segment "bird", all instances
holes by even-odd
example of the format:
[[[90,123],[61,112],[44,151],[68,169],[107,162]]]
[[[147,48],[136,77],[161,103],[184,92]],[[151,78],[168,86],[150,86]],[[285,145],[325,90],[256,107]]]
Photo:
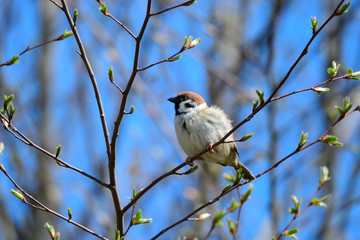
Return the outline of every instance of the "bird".
[[[225,139],[225,142],[213,148],[212,145],[217,142],[227,134],[232,128],[231,121],[222,109],[214,105],[209,107],[203,98],[197,93],[190,91],[184,91],[179,93],[174,97],[167,98],[169,101],[175,104],[175,113],[174,122],[177,139],[183,150],[188,156],[188,158],[194,156],[206,148],[210,150],[197,159],[202,161],[216,163],[225,166],[231,166],[235,168],[235,170],[241,169],[245,180],[253,180],[255,178],[251,171],[247,168],[238,160],[239,154],[232,134]]]

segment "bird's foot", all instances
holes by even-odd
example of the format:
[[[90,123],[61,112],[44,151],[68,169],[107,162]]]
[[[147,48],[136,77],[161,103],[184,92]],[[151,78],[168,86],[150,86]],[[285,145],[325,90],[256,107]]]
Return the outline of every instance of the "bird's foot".
[[[214,153],[213,145],[210,143],[209,142],[208,149],[210,153]]]
[[[194,164],[190,157],[187,157],[187,159],[185,161],[186,164],[192,167],[194,166]]]

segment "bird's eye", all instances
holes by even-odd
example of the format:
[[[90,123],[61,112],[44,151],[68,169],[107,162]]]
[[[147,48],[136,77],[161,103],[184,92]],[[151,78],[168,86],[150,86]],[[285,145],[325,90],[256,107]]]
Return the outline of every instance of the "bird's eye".
[[[185,103],[185,107],[188,108],[194,108],[194,105],[190,103]]]

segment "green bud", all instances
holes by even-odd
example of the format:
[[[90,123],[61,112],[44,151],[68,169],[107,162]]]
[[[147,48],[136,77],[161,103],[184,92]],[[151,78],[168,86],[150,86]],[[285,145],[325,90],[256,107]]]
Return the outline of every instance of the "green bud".
[[[72,216],[72,212],[70,207],[67,208],[68,216],[68,220],[71,220]]]
[[[254,133],[249,133],[251,134],[244,135],[240,140],[240,142],[242,142],[246,141],[252,137],[253,137]]]
[[[237,209],[241,206],[241,202],[239,201],[235,201],[235,199],[232,199],[231,203],[226,212],[228,213],[232,213],[233,212],[237,210],[235,209]]]
[[[61,151],[61,145],[59,145],[56,147],[56,151],[55,158],[59,158],[58,157]]]
[[[256,109],[259,103],[259,100],[255,100],[257,101],[253,101],[253,107],[252,111],[254,112]]]
[[[113,81],[114,73],[113,72],[113,68],[114,67],[110,66],[108,72],[109,79],[112,83]]]
[[[0,154],[1,156],[4,149],[4,145],[3,142],[0,142]]]
[[[319,188],[321,188],[324,184],[326,182],[330,180],[331,178],[329,176],[329,170],[326,166],[322,166],[321,169],[321,179],[319,181]]]
[[[224,210],[218,211],[217,209],[217,212],[213,220],[212,224],[213,226],[216,225],[222,225],[221,220],[225,215],[225,214]]]
[[[169,62],[172,62],[177,60],[181,58],[182,56],[182,54],[179,54],[173,57],[168,59]]]
[[[197,2],[195,0],[191,0],[186,2],[182,5],[185,6],[189,6]]]
[[[208,213],[204,213],[202,214],[198,217],[199,221],[201,221],[211,216],[212,215]]]
[[[1,171],[6,172],[5,168],[4,168],[3,164],[0,164],[0,167]]]
[[[21,192],[22,191],[11,189],[11,193],[16,197],[20,199],[22,202],[26,203],[26,199],[25,198]]]
[[[295,234],[300,230],[297,229],[290,229],[292,230],[288,230],[284,232],[284,235],[291,238],[296,239],[298,239]]]
[[[74,25],[76,23],[78,16],[78,10],[76,9],[74,9],[73,15],[73,19]]]
[[[260,91],[261,90],[256,89],[256,92],[258,96],[261,103],[265,102],[264,101],[264,92]]]
[[[200,43],[202,39],[198,38],[190,42],[190,44],[188,46],[189,49],[194,47],[199,43]]]
[[[56,240],[60,240],[60,233],[58,231],[56,234]]]
[[[228,228],[230,232],[232,235],[236,234],[236,229],[235,225],[230,218],[227,218],[227,220]]]
[[[44,227],[46,228],[50,235],[51,239],[52,239],[54,240],[56,236],[54,227],[53,226],[48,224],[49,223],[45,223]]]
[[[317,31],[318,25],[318,20],[316,20],[316,17],[311,17],[311,22],[312,24],[311,28],[314,35]]]

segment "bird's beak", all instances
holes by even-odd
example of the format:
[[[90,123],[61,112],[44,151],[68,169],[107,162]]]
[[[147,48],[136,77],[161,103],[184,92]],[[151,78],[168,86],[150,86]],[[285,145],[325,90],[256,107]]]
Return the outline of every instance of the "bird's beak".
[[[172,98],[168,98],[167,100],[173,103],[179,103],[179,99],[175,97],[170,97]]]

